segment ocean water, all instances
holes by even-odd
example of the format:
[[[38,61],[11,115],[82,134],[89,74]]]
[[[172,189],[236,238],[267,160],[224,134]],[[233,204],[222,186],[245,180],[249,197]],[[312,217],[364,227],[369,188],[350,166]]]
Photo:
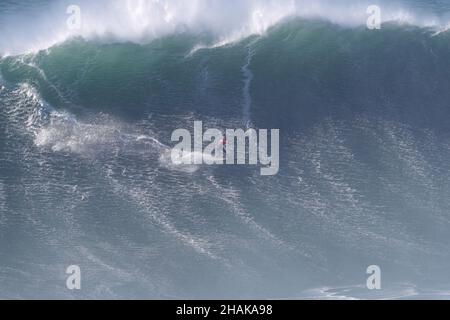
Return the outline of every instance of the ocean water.
[[[428,298],[448,299],[450,292],[450,42],[450,0],[379,1],[383,23],[380,30],[366,29],[367,7],[375,1],[274,1],[267,0],[229,1],[78,1],[82,15],[81,30],[69,30],[66,26],[68,1],[37,1],[9,0],[0,2],[0,298],[120,299],[145,298],[405,299]],[[277,176],[265,177],[253,166],[174,166],[164,157],[174,144],[169,140],[174,129],[191,128],[196,120],[211,128],[280,128],[280,170]],[[372,292],[366,288],[366,268],[372,264],[382,267],[382,290]],[[67,266],[79,265],[82,273],[82,290],[66,289]]]

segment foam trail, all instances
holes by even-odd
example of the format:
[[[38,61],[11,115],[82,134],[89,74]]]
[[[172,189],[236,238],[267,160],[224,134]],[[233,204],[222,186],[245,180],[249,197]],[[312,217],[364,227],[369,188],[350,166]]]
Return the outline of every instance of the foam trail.
[[[251,112],[252,100],[250,91],[251,85],[254,75],[251,70],[250,67],[254,53],[252,49],[249,46],[248,53],[246,59],[246,63],[243,65],[242,70],[244,77],[243,100],[244,98],[243,105],[243,121],[246,126],[250,128],[251,120]]]

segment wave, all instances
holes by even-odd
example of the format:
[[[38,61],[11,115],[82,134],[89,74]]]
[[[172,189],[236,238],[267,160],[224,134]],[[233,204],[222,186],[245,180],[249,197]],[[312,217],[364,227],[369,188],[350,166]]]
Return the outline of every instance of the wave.
[[[144,43],[176,33],[190,32],[198,34],[207,33],[212,36],[211,41],[222,45],[240,40],[251,35],[264,35],[268,29],[289,17],[300,17],[310,19],[323,19],[342,26],[353,27],[365,25],[368,18],[367,9],[370,5],[379,4],[382,22],[394,21],[429,28],[434,28],[437,33],[448,29],[449,21],[446,16],[421,9],[415,9],[409,5],[384,1],[353,0],[347,1],[318,0],[314,1],[302,0],[246,0],[216,1],[196,0],[192,1],[176,0],[102,0],[94,2],[86,0],[78,1],[81,17],[81,27],[75,30],[67,27],[67,21],[70,16],[67,12],[67,7],[71,4],[66,0],[54,0],[40,12],[34,6],[32,12],[23,9],[18,12],[0,11],[2,35],[0,42],[0,55],[6,56],[45,49],[74,37],[81,37],[88,40],[100,40],[104,42],[127,42]]]
[[[0,59],[0,70],[5,80],[0,85],[29,83],[48,104],[75,114],[89,117],[91,113],[104,113],[126,119],[137,120],[152,113],[185,115],[191,111],[195,120],[201,115],[231,120],[230,127],[252,126],[290,129],[302,126],[308,127],[318,119],[334,115],[345,117],[350,111],[355,114],[368,113],[419,126],[433,126],[447,131],[449,119],[447,115],[448,88],[448,33],[433,37],[431,32],[425,32],[420,28],[389,25],[378,32],[369,32],[363,29],[336,28],[327,22],[292,19],[273,28],[263,37],[251,37],[231,46],[198,50],[192,53],[192,49],[201,38],[185,34],[158,40],[147,45],[138,45],[129,43],[102,45],[92,41],[77,39],[38,53]],[[104,139],[113,139],[116,123],[102,133]],[[75,149],[78,142],[72,141]]]
[[[28,248],[29,256],[24,259],[22,250],[1,253],[8,296],[41,295],[61,287],[54,275],[63,263],[88,263],[99,280],[97,289],[86,295],[103,298],[154,295],[176,297],[250,297],[256,292],[262,298],[298,297],[323,299],[449,297],[445,289],[449,264],[450,120],[448,104],[450,97],[449,33],[435,33],[446,25],[444,17],[434,20],[439,28],[423,29],[432,21],[409,5],[391,5],[383,17],[409,24],[387,23],[381,30],[369,31],[364,28],[366,2],[362,1],[193,1],[101,1],[93,3],[79,2],[87,22],[77,34],[48,27],[66,23],[54,13],[59,6],[65,14],[65,1],[55,1],[32,22],[1,17],[5,2],[0,2],[1,50],[18,53],[64,41],[49,49],[0,59],[0,210],[0,240],[12,241],[3,235],[17,234],[17,246]],[[178,128],[191,128],[194,120],[201,120],[208,128],[242,128],[243,122],[252,127],[280,129],[280,174],[266,179],[249,166],[186,166],[173,164],[170,157],[171,133]],[[386,288],[377,295],[359,286],[368,264],[382,265]],[[34,288],[30,279],[42,279],[48,286]],[[302,3],[310,5],[294,19]],[[196,290],[188,279],[200,279]],[[388,287],[390,274],[398,284]],[[35,31],[26,33],[32,23]]]

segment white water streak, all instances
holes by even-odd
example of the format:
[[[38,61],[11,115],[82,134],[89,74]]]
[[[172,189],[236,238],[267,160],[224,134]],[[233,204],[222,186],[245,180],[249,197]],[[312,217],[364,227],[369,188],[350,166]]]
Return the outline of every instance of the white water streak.
[[[251,121],[251,115],[252,99],[250,90],[251,88],[251,83],[254,77],[254,75],[251,70],[250,67],[254,53],[254,52],[249,46],[248,53],[246,59],[246,63],[243,65],[242,70],[244,76],[243,99],[243,121],[245,125],[250,126]]]

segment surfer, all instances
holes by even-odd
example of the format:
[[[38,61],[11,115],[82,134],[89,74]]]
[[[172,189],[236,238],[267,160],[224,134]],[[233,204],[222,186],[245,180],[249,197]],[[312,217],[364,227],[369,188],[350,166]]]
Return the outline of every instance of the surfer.
[[[219,143],[222,146],[223,150],[223,154],[225,155],[227,154],[226,150],[227,144],[228,143],[226,138],[224,138],[220,140]]]

